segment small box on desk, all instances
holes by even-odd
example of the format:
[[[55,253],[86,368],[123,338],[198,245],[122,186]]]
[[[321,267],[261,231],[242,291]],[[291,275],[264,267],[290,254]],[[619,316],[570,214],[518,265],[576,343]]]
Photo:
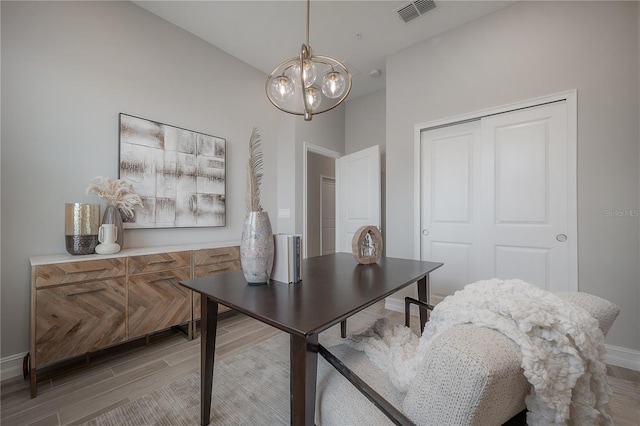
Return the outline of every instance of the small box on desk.
[[[274,261],[271,275],[271,279],[286,283],[291,283],[300,282],[302,275],[302,255],[301,236],[294,234],[276,234],[274,237]]]

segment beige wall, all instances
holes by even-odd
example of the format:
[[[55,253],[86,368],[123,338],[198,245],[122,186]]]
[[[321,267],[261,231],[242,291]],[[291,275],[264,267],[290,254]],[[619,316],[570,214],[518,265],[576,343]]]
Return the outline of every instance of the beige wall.
[[[346,102],[345,117],[346,122],[345,129],[345,154],[349,154],[378,144],[382,157],[386,152],[386,91],[383,89],[373,93],[355,98]],[[384,160],[381,165],[384,167]]]
[[[278,208],[287,210],[291,213],[289,218],[278,217],[278,232],[303,234],[303,185],[304,181],[303,168],[304,143],[327,149],[343,155],[344,152],[345,117],[343,104],[334,109],[322,114],[313,116],[312,121],[306,121],[301,117],[278,112],[278,198]]]
[[[387,119],[387,249],[390,256],[413,256],[414,228],[414,169],[413,165],[414,125],[430,121],[574,89],[578,92],[578,253],[580,290],[608,298],[620,306],[622,312],[606,340],[609,344],[637,351],[640,347],[639,324],[639,246],[640,231],[637,217],[612,217],[605,215],[607,210],[633,211],[639,208],[639,101],[638,2],[584,2],[519,2],[478,20],[402,51],[388,58],[386,103]]]
[[[248,141],[253,127],[257,125],[262,136],[265,163],[262,195],[263,207],[272,213],[276,207],[276,112],[264,95],[264,74],[190,34],[128,2],[2,2],[1,6],[2,98],[1,204],[2,208],[1,334],[2,358],[28,351],[30,296],[29,256],[64,252],[64,202],[99,202],[97,198],[84,194],[92,178],[98,175],[118,176],[118,113],[122,112],[225,138],[227,142],[227,226],[218,228],[136,230],[126,231],[126,247],[133,247],[220,241],[239,241],[245,212],[244,195]]]

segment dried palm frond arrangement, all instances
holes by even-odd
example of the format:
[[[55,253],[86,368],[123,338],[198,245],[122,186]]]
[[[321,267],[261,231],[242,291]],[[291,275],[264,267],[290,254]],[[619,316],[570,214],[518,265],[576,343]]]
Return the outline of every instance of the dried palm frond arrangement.
[[[141,197],[133,191],[131,184],[120,179],[112,180],[108,177],[104,176],[98,176],[92,180],[93,184],[86,189],[86,193],[96,195],[102,199],[108,205],[112,205],[119,209],[124,214],[128,217],[133,217],[134,213],[133,210],[136,205],[142,206],[143,204]]]
[[[260,187],[262,176],[263,156],[261,146],[260,136],[257,128],[254,127],[249,142],[249,160],[247,166],[246,201],[246,207],[249,212],[258,212],[263,210],[260,202]]]

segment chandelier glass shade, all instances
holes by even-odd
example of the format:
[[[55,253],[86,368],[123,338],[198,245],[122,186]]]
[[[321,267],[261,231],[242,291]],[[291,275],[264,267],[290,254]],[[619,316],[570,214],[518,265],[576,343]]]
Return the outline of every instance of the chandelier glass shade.
[[[307,0],[307,41],[301,47],[299,56],[291,58],[281,63],[269,74],[266,84],[266,93],[269,100],[275,107],[287,113],[304,116],[305,120],[310,121],[313,115],[326,112],[336,107],[344,101],[350,93],[352,82],[352,77],[345,65],[333,58],[325,56],[313,55],[309,42],[309,16],[310,0]]]

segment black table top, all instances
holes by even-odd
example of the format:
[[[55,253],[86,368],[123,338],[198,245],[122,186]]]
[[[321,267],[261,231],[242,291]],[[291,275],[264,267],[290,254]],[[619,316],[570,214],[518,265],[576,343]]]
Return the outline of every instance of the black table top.
[[[303,260],[303,277],[301,283],[287,284],[275,281],[260,285],[248,285],[241,271],[220,274],[179,282],[184,286],[202,294],[217,302],[292,334],[307,335],[320,332],[343,320],[400,289],[424,277],[434,270],[440,267],[442,263],[383,257],[377,263],[366,265],[358,264],[350,253],[337,253]]]

